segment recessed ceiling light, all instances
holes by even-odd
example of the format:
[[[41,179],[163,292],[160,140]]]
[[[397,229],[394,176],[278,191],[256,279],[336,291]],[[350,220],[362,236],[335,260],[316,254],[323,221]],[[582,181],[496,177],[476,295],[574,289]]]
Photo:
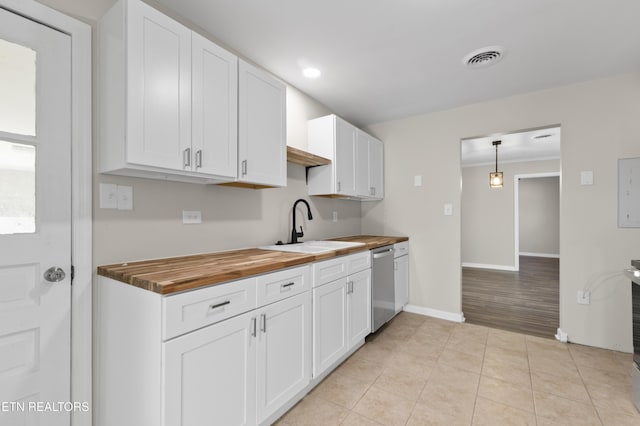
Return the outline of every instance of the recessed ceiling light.
[[[303,71],[303,75],[308,78],[314,79],[319,77],[321,74],[320,70],[316,68],[308,67],[310,68],[305,68]]]
[[[462,63],[468,67],[474,68],[490,66],[500,61],[505,56],[505,49],[501,46],[488,46],[474,51],[468,54],[462,59]]]

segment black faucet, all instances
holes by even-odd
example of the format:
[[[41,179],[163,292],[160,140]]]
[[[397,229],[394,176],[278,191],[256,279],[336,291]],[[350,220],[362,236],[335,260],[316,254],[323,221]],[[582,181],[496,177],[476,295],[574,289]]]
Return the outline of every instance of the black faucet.
[[[301,225],[300,228],[300,232],[296,232],[296,210],[297,204],[301,202],[305,204],[307,208],[308,214],[308,220],[312,220],[313,218],[310,207],[307,201],[303,199],[299,199],[294,202],[292,213],[293,217],[293,227],[291,235],[291,244],[298,243],[298,238],[304,236],[303,230]]]

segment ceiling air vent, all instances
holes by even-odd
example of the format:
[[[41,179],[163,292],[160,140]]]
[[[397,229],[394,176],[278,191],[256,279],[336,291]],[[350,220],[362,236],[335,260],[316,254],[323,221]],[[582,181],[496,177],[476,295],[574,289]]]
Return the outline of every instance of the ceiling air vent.
[[[462,61],[467,67],[476,68],[490,66],[500,61],[504,57],[505,53],[504,48],[500,46],[489,46],[474,51],[465,56]]]

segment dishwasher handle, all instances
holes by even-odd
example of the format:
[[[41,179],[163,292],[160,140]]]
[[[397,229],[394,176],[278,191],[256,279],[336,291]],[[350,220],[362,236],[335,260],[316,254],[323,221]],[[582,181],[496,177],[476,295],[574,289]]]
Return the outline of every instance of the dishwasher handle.
[[[393,249],[395,248],[389,248],[389,249],[382,251],[373,253],[373,259],[377,259],[385,257],[393,254],[395,250]]]

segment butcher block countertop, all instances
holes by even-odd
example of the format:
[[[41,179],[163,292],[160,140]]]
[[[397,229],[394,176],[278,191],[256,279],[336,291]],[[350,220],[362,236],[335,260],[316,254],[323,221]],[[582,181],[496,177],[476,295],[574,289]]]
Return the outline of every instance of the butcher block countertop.
[[[254,248],[170,258],[131,262],[99,266],[97,271],[99,275],[164,295],[240,279],[277,270],[367,250],[408,240],[408,237],[387,237],[362,235],[331,239],[336,241],[361,242],[365,245],[315,254],[303,254]]]

